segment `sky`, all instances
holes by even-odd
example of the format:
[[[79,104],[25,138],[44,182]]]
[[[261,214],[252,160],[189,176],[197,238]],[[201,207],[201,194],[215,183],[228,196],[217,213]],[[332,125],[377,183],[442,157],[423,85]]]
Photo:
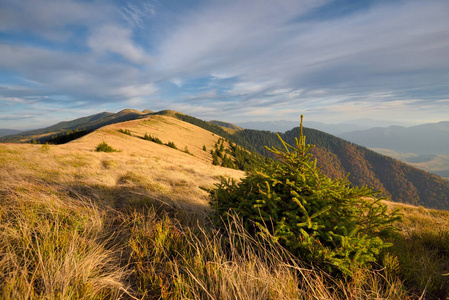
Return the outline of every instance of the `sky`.
[[[117,112],[125,108],[159,110],[172,109],[206,120],[220,120],[235,123],[251,121],[298,120],[301,113],[306,120],[337,123],[366,118],[404,124],[432,123],[449,119],[449,1],[424,1],[276,0],[146,0],[0,0],[0,128],[33,129],[105,111]]]

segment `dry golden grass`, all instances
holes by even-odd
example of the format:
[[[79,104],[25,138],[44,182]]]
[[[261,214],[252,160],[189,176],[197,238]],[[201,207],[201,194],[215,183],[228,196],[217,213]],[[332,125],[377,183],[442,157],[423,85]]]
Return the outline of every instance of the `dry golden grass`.
[[[179,163],[194,165],[198,165],[198,160],[202,161],[208,164],[212,163],[211,156],[209,153],[202,150],[204,145],[208,149],[212,149],[219,137],[210,132],[196,126],[168,116],[155,115],[144,119],[135,120],[111,125],[104,127],[86,136],[67,144],[70,149],[92,150],[92,144],[96,145],[104,140],[114,148],[124,152],[126,155],[146,157],[154,159],[167,159],[167,157],[173,157],[173,162],[179,161]],[[161,145],[157,145],[141,140],[146,133],[160,139],[163,143],[174,142],[179,150],[184,150],[186,146],[193,157],[186,156],[181,154]],[[125,136],[117,130],[130,130],[132,136]]]
[[[219,137],[205,130],[170,117],[162,116],[153,116],[146,119],[126,122],[107,126],[79,139],[64,145],[56,145],[4,144],[0,145],[1,179],[7,182],[21,182],[25,181],[45,183],[52,185],[61,186],[75,193],[84,193],[89,189],[92,197],[104,203],[111,203],[115,205],[126,205],[125,201],[130,201],[134,199],[120,199],[122,192],[134,191],[137,200],[147,196],[166,201],[180,201],[207,207],[207,193],[199,187],[210,188],[222,176],[237,178],[244,176],[243,172],[212,165],[210,153],[202,150],[204,144],[210,150]],[[146,133],[159,138],[165,143],[174,141],[179,150],[141,139]],[[94,152],[95,147],[103,141],[120,151],[112,153]],[[129,129],[133,136],[120,133],[118,129]],[[192,155],[182,152],[186,147]]]
[[[401,234],[405,235],[409,235],[414,232],[418,232],[424,230],[430,230],[428,229],[443,231],[449,231],[449,211],[430,209],[425,208],[421,206],[416,206],[394,202],[388,201],[383,202],[388,206],[390,210],[398,209],[403,216],[402,221],[395,224],[401,229]]]
[[[398,209],[403,215],[402,222],[397,222],[396,226],[400,229],[400,236],[393,241],[393,246],[389,250],[392,256],[397,258],[398,272],[405,284],[411,292],[423,295],[423,299],[446,299],[449,295],[449,211],[437,210],[391,202],[386,202],[390,209]]]
[[[201,187],[211,188],[220,176],[242,178],[243,172],[212,165],[211,155],[202,148],[212,149],[219,137],[195,126],[167,116],[152,116],[148,118],[106,126],[71,143],[60,145],[0,144],[0,298],[5,299],[151,298],[158,299],[180,299],[185,297],[207,299],[404,299],[405,293],[398,278],[384,272],[363,272],[352,281],[333,279],[323,273],[306,268],[277,248],[267,247],[267,243],[256,241],[242,231],[236,234],[230,231],[226,235],[229,240],[224,240],[221,232],[210,229],[207,218],[196,218],[208,210],[208,195]],[[420,212],[416,220],[405,221],[403,229],[419,228],[420,220],[427,218],[423,225],[448,226],[437,212],[413,208]],[[174,142],[180,151],[142,139],[145,133],[161,139],[163,143]],[[95,147],[104,141],[120,152],[95,152]],[[118,132],[119,129],[129,130],[132,136]],[[182,152],[186,147],[192,155]],[[233,238],[241,241],[232,243]]]
[[[222,176],[241,177],[243,172],[212,165],[209,153],[202,150],[203,145],[211,148],[219,137],[196,127],[169,117],[157,116],[144,120],[132,121],[105,127],[69,144],[59,145],[0,144],[0,299],[40,299],[117,298],[129,294],[127,284],[130,273],[127,259],[123,260],[120,253],[126,251],[127,243],[117,239],[122,235],[119,224],[127,220],[116,209],[133,209],[158,204],[186,209],[197,213],[207,210],[207,193],[199,187],[210,188]],[[165,143],[173,140],[181,150],[187,146],[192,155],[140,138],[146,133],[159,137]],[[94,152],[96,145],[104,140],[121,152],[111,153]],[[133,137],[119,132],[119,128],[132,130]]]

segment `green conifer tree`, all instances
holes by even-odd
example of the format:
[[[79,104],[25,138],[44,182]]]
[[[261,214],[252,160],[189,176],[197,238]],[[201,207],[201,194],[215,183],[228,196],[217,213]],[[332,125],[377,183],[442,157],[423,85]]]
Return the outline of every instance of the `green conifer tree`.
[[[274,242],[279,242],[293,253],[308,261],[317,263],[331,271],[337,271],[351,275],[354,268],[373,262],[382,249],[391,245],[382,239],[396,230],[392,223],[399,218],[397,213],[387,214],[387,207],[381,203],[382,198],[374,199],[376,192],[367,187],[351,187],[347,179],[331,179],[323,174],[309,152],[315,146],[306,144],[302,131],[302,115],[301,118],[301,131],[294,147],[286,143],[278,136],[284,148],[266,148],[278,157],[278,160],[261,165],[259,171],[250,173],[237,184],[234,180],[224,179],[210,193],[212,206],[216,214],[216,222],[223,225],[229,213],[236,213],[241,218],[246,229],[253,234],[270,234]]]

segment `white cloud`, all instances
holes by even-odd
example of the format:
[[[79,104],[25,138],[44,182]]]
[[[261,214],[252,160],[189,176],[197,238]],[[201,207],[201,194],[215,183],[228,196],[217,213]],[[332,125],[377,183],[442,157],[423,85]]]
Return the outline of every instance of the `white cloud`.
[[[236,77],[236,74],[227,73],[213,72],[209,75],[213,78],[218,80],[227,79],[231,78]]]
[[[128,61],[138,64],[149,64],[152,60],[150,56],[140,47],[134,44],[132,40],[132,31],[115,25],[104,25],[94,30],[88,41],[88,46],[92,48],[97,55],[104,55],[108,52],[119,54]]]
[[[155,93],[158,89],[151,83],[148,84],[123,86],[116,89],[113,89],[109,92],[107,92],[108,95],[112,95],[126,98],[131,98],[133,99],[137,97],[147,96]]]
[[[174,84],[179,88],[182,87],[183,83],[183,80],[179,78],[172,78],[170,81]]]
[[[242,95],[255,94],[261,92],[274,84],[266,82],[265,83],[259,82],[239,82],[233,85],[233,87],[227,92],[231,95]]]
[[[21,91],[16,90],[15,95],[41,95],[45,93],[49,95],[66,95],[62,101],[72,101],[76,99],[86,100],[91,104],[108,101],[115,102],[124,100],[128,97],[132,97],[151,94],[155,92],[156,88],[151,82],[143,82],[142,74],[133,67],[118,63],[110,62],[106,64],[100,62],[87,54],[68,54],[41,48],[0,45],[0,52],[4,55],[0,55],[0,68],[12,70],[38,85],[39,90],[28,88]],[[13,93],[10,88],[8,93]],[[3,93],[8,92],[4,89]]]
[[[215,2],[191,14],[182,17],[180,26],[162,42],[159,51],[160,55],[159,68],[165,71],[194,73],[199,72],[205,73],[210,72],[238,74],[240,68],[232,69],[236,64],[244,64],[242,57],[249,63],[248,58],[254,55],[259,56],[258,52],[264,52],[263,47],[271,48],[276,37],[282,28],[280,26],[294,17],[302,14],[321,4],[325,1],[280,1],[263,0],[259,1],[225,1]],[[229,63],[230,68],[222,68],[227,71],[221,72],[215,69]]]
[[[3,105],[7,105],[18,104],[24,103],[28,102],[24,99],[17,97],[6,97],[0,96],[0,103],[2,103]]]

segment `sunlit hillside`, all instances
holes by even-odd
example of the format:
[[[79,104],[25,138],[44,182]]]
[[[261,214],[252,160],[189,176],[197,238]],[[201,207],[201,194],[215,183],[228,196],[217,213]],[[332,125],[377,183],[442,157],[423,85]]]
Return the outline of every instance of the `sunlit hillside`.
[[[2,179],[7,183],[13,183],[12,178],[27,176],[27,184],[40,183],[52,187],[64,184],[66,189],[91,189],[93,194],[101,198],[115,198],[116,194],[106,192],[110,190],[120,191],[132,187],[136,190],[137,198],[150,194],[161,198],[193,203],[204,206],[207,201],[206,192],[199,187],[211,188],[221,175],[236,178],[243,176],[243,172],[211,165],[211,154],[203,150],[203,146],[211,150],[219,137],[193,125],[166,116],[153,116],[142,120],[136,120],[107,126],[79,139],[63,145],[2,144]],[[119,151],[110,153],[95,152],[95,146],[104,141]],[[142,139],[146,133],[158,138],[164,143],[173,142],[177,149]],[[121,130],[130,130],[132,136],[119,132]]]
[[[233,225],[238,231],[224,232],[213,227],[208,219],[208,194],[203,188],[212,188],[222,176],[240,179],[244,172],[212,165],[211,150],[220,136],[170,116],[154,115],[146,118],[106,126],[69,143],[60,145],[0,144],[0,299],[7,299],[187,299],[414,299],[423,296],[429,299],[447,295],[448,269],[446,246],[449,235],[448,213],[391,203],[405,213],[399,238],[373,269],[359,271],[353,279],[333,277],[291,256],[282,248],[248,236],[236,220]],[[96,147],[104,141],[117,152],[96,152]],[[162,144],[143,139],[145,135],[160,139]],[[171,141],[177,149],[167,146]]]

